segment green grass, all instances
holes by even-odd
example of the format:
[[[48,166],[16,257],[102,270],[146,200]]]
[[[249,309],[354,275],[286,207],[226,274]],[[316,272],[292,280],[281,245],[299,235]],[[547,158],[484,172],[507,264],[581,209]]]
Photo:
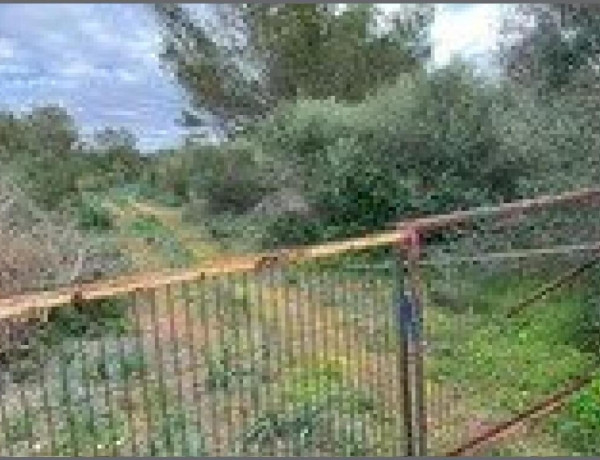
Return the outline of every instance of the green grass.
[[[136,238],[141,238],[159,248],[165,260],[165,263],[170,266],[178,266],[190,264],[194,259],[193,254],[180,243],[173,234],[172,230],[168,229],[156,216],[135,216],[121,231],[124,236],[128,236]]]
[[[79,227],[86,230],[96,231],[100,232],[109,230],[113,228],[113,223],[111,213],[107,208],[103,206],[102,197],[98,195],[88,194],[83,194],[76,206],[76,216]]]
[[[561,389],[566,382],[588,370],[597,362],[597,353],[591,353],[590,341],[597,340],[596,330],[588,327],[590,315],[590,280],[562,289],[531,305],[511,320],[506,318],[506,312],[537,289],[547,280],[504,276],[477,283],[464,283],[449,308],[443,303],[431,305],[427,312],[426,326],[429,330],[430,342],[437,347],[433,357],[427,361],[429,378],[437,381],[453,382],[466,393],[471,410],[500,420],[530,407],[537,402]],[[600,424],[592,421],[596,415],[600,421],[600,401],[595,393],[587,392],[566,412],[557,417],[557,422],[545,427],[553,433],[552,438],[574,452],[598,454],[600,445],[589,441],[600,437]],[[509,447],[500,447],[492,453],[499,456],[504,452],[515,452]]]
[[[563,445],[570,447],[573,451],[579,454],[591,456],[600,454],[600,378],[596,378],[593,383],[581,391],[569,400],[564,411],[553,422],[553,426]]]
[[[589,363],[589,356],[577,348],[574,338],[581,325],[581,313],[584,300],[576,292],[563,292],[532,306],[514,319],[506,319],[504,306],[516,304],[521,298],[521,293],[529,290],[530,281],[516,286],[513,290],[504,283],[497,282],[480,295],[484,308],[479,311],[476,305],[474,315],[449,313],[442,307],[429,309],[428,322],[435,335],[433,339],[454,346],[443,350],[432,362],[432,376],[451,379],[486,391],[480,394],[485,398],[490,398],[489,389],[497,389],[488,405],[496,405],[498,409],[505,411],[517,411],[532,403],[533,398],[548,394],[560,387],[561,383],[579,374]],[[496,312],[491,310],[491,305],[497,305]]]
[[[266,373],[266,360],[264,356],[258,356],[249,349],[245,349],[241,352],[231,340],[227,340],[227,342],[219,346],[211,352],[208,358],[206,384],[208,389],[213,391],[218,390],[232,390],[244,385],[260,385],[268,380],[268,376]]]

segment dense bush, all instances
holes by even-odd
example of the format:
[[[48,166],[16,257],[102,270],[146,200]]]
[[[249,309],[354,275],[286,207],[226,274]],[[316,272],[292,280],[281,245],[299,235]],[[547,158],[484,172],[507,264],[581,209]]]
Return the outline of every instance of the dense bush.
[[[297,218],[287,216],[268,222],[273,238],[282,243],[313,241],[327,236],[340,237],[380,228],[388,222],[417,214],[431,213],[513,198],[517,195],[519,181],[528,171],[510,155],[504,155],[494,124],[496,114],[503,102],[501,91],[485,83],[470,72],[467,67],[458,64],[450,68],[430,74],[423,73],[401,77],[396,84],[383,88],[376,94],[357,104],[340,103],[333,100],[314,100],[282,105],[269,119],[245,134],[257,146],[255,155],[267,182],[279,188],[290,187],[300,191],[313,211],[314,222],[309,225]]]

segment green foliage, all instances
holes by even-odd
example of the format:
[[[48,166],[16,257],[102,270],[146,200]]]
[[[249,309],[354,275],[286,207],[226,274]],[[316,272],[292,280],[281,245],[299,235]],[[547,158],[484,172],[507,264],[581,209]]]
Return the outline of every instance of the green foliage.
[[[316,221],[300,216],[288,213],[278,216],[274,216],[263,221],[263,226],[259,242],[264,247],[273,247],[295,245],[299,245],[311,241],[318,241],[324,239],[325,228]]]
[[[26,440],[30,438],[34,431],[34,417],[30,410],[26,410],[21,414],[19,414],[9,420],[7,424],[8,425],[4,436],[6,440],[6,442],[11,444]]]
[[[158,218],[154,216],[139,216],[132,220],[127,229],[128,232],[133,236],[144,238],[155,238],[160,236],[165,233],[166,229]]]
[[[56,436],[53,455],[64,456],[76,456],[85,453],[92,456],[94,452],[107,455],[119,450],[119,446],[128,438],[126,414],[120,411],[111,414],[103,413],[91,414],[87,407],[73,407],[67,406],[66,414],[56,430]]]
[[[380,12],[373,5],[348,5],[343,9],[329,5],[279,5],[241,4],[216,7],[217,19],[213,25],[209,20],[194,20],[184,5],[156,5],[155,11],[162,26],[165,46],[162,57],[189,95],[192,103],[186,118],[187,123],[196,124],[209,113],[223,122],[243,122],[264,114],[284,100],[334,97],[340,100],[359,100],[380,84],[392,80],[399,74],[417,68],[429,53],[428,29],[433,19],[433,8],[426,6],[404,8],[405,15],[388,20],[388,28],[379,27]],[[243,39],[239,35],[240,28],[245,31]]]
[[[127,382],[134,378],[142,375],[148,368],[148,364],[142,352],[137,350],[133,351],[123,350],[118,346],[106,347],[102,352],[89,366],[89,373],[86,377],[102,380],[108,380],[112,382]]]
[[[187,412],[177,409],[173,412],[169,412],[162,417],[157,425],[151,439],[148,454],[153,456],[180,455],[204,456],[208,455],[205,438],[203,434],[191,430],[193,422],[191,415]]]
[[[310,217],[285,215],[265,220],[268,235],[282,244],[302,243],[318,239],[337,238],[382,228],[386,223],[418,214],[443,212],[462,207],[513,199],[517,196],[519,180],[530,172],[499,148],[500,144],[494,125],[496,114],[504,103],[500,92],[473,74],[466,66],[456,64],[449,68],[428,74],[422,73],[404,77],[359,104],[349,104],[332,101],[304,101],[280,106],[272,116],[247,134],[260,148],[260,160],[269,166],[269,183],[298,190],[307,201],[312,212]]]
[[[101,211],[90,209],[89,197],[83,198],[79,196],[83,191],[102,191],[124,183],[138,180],[141,174],[144,160],[135,146],[135,140],[132,135],[123,130],[107,129],[97,135],[102,141],[95,145],[84,145],[72,117],[60,106],[46,106],[35,108],[19,116],[9,113],[0,113],[0,161],[4,169],[11,172],[22,189],[43,209],[72,208],[84,227],[97,224],[93,215]]]
[[[81,163],[72,153],[76,150],[77,133],[73,120],[65,110],[57,106],[48,106],[35,108],[19,117],[11,114],[3,114],[0,118],[0,157],[5,167],[10,169],[17,175],[19,183],[37,203],[45,208],[54,208],[62,199],[76,191],[76,181]]]
[[[170,229],[166,227],[156,216],[138,216],[131,220],[123,230],[125,234],[133,237],[145,239],[148,243],[152,244],[161,249],[167,261],[166,263],[171,267],[179,267],[188,265],[193,260],[193,254],[178,241]]]
[[[183,172],[189,175],[190,191],[195,197],[207,201],[209,211],[240,213],[253,207],[269,189],[264,182],[256,157],[255,146],[243,143],[230,143],[217,148],[201,147],[190,152],[191,159],[189,169]]]
[[[219,350],[215,352],[209,357],[208,366],[208,373],[206,383],[208,390],[228,390],[236,383],[240,382],[241,378],[250,374],[252,372],[240,364],[235,362],[231,346],[226,344]]]
[[[120,298],[112,298],[87,302],[83,305],[74,305],[53,309],[49,316],[49,321],[42,338],[43,342],[49,344],[69,338],[96,337],[104,337],[108,335],[119,335],[127,331],[130,325],[127,315],[128,301]]]
[[[578,453],[582,455],[597,455],[600,448],[600,379],[595,379],[593,383],[580,392],[568,402],[565,412],[560,415],[555,422],[555,427],[562,443],[572,448]]]
[[[343,423],[335,426],[333,437],[336,447],[334,451],[336,456],[353,457],[364,457],[369,455],[369,453],[373,451],[370,449],[369,440],[367,439],[365,423],[359,420],[357,421],[352,420],[348,423]]]
[[[505,90],[507,105],[505,110],[495,110],[494,125],[501,143],[499,147],[503,155],[509,155],[518,164],[528,171],[528,175],[519,178],[520,194],[531,196],[546,193],[557,193],[582,187],[590,187],[596,185],[597,169],[598,131],[600,125],[593,114],[597,112],[600,100],[588,88],[591,83],[585,81],[576,86],[570,86],[566,92],[541,99],[531,90],[510,86]]]
[[[596,5],[580,5],[565,3],[544,5],[520,5],[509,18],[508,27],[516,27],[520,34],[519,39],[508,44],[503,43],[501,61],[506,73],[515,80],[530,86],[536,87],[545,92],[564,89],[577,73],[590,66],[598,56],[598,47],[600,43],[600,20],[599,11]]]
[[[266,382],[268,378],[265,367],[268,366],[266,362],[266,358],[260,349],[251,354],[252,350],[246,350],[245,357],[248,362],[244,362],[240,357],[240,351],[230,343],[224,345],[219,349],[212,352],[209,358],[207,369],[208,373],[206,381],[207,388],[212,391],[221,390],[230,390],[243,383],[249,380],[255,384],[260,384]]]

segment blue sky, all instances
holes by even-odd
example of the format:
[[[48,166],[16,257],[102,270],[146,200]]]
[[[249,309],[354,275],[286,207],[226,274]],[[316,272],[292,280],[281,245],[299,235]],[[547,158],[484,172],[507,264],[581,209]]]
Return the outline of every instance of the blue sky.
[[[149,149],[174,144],[185,132],[176,122],[184,103],[184,95],[159,66],[160,37],[158,29],[146,5],[134,4],[1,4],[0,9],[0,108],[18,110],[45,103],[57,103],[66,107],[75,118],[84,133],[106,125],[127,127],[138,136],[140,148]],[[498,5],[484,4],[441,5],[433,31],[435,43],[434,57],[437,64],[445,64],[456,51],[472,57],[484,56],[495,39]],[[394,5],[385,5],[393,10]]]

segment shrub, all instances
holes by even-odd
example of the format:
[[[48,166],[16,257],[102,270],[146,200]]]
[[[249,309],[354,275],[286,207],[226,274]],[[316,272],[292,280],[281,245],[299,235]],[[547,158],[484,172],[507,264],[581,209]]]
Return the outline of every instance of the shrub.
[[[311,219],[317,221],[306,232],[300,219],[283,218],[273,223],[267,221],[273,239],[279,240],[289,234],[291,242],[327,237],[337,238],[382,228],[386,223],[421,213],[437,213],[464,207],[511,199],[516,196],[519,179],[529,172],[507,153],[499,151],[494,119],[497,110],[503,103],[501,96],[495,89],[474,76],[465,66],[457,65],[443,71],[404,77],[358,104],[339,103],[332,100],[320,101],[312,100],[283,105],[251,135],[253,142],[261,145],[264,160],[278,173],[271,176],[278,188],[289,187],[299,191],[315,214]]]
[[[103,206],[99,198],[83,194],[78,201],[79,201],[76,205],[76,216],[79,227],[86,230],[110,230],[113,226],[112,217],[110,211]]]

